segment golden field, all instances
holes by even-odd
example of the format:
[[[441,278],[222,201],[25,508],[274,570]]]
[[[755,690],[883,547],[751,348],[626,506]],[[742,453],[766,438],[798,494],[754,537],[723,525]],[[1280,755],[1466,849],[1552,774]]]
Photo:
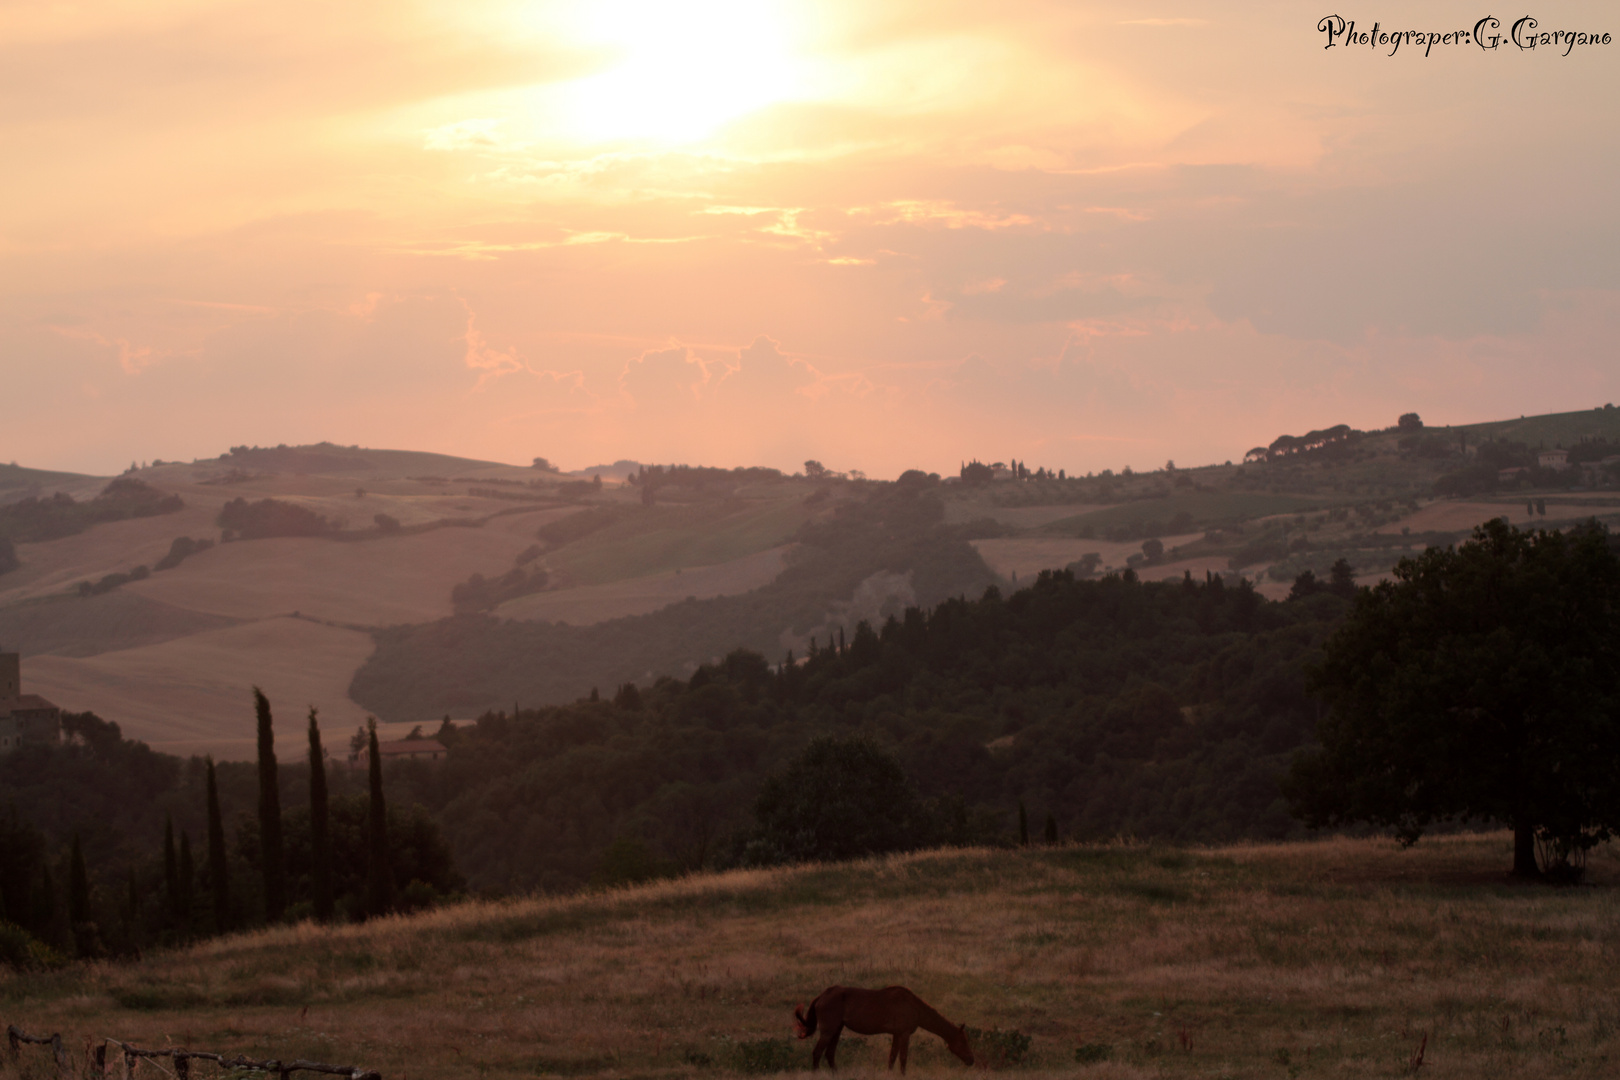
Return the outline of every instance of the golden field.
[[[325,930],[308,924],[251,933],[128,962],[4,977],[4,1021],[34,1033],[61,1031],[78,1064],[88,1036],[224,1052],[364,1065],[392,1078],[518,1076],[687,1077],[809,1068],[810,1044],[790,1040],[790,1009],[831,984],[908,984],[954,1021],[1031,1036],[1024,1062],[999,1067],[1037,1078],[1401,1076],[1424,1038],[1423,1078],[1608,1077],[1620,1069],[1620,861],[1610,846],[1594,852],[1588,886],[1556,888],[1509,882],[1509,837],[1495,834],[1430,838],[1409,851],[1381,838],[1191,850],[1126,844],[1021,850],[944,850],[856,863],[707,875],[579,896],[468,903],[423,914]],[[884,1065],[888,1040],[844,1039],[843,1071],[872,1076]],[[911,1069],[922,1077],[960,1074],[937,1038],[918,1034]],[[24,1050],[22,1071],[46,1076],[44,1051]]]

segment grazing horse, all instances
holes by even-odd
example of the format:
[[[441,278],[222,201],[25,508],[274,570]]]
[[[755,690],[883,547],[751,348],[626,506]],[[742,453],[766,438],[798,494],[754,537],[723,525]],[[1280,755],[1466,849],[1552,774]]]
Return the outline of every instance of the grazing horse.
[[[974,1057],[964,1026],[954,1025],[905,986],[892,986],[877,990],[833,986],[827,989],[812,1002],[806,1011],[802,1003],[794,1012],[795,1033],[802,1039],[816,1033],[819,1025],[821,1034],[813,1053],[812,1069],[817,1069],[824,1054],[830,1069],[836,1069],[835,1056],[839,1037],[844,1028],[866,1036],[887,1033],[892,1036],[888,1066],[891,1070],[898,1058],[902,1075],[906,1070],[910,1038],[919,1027],[942,1038],[951,1052],[966,1064],[973,1065]]]

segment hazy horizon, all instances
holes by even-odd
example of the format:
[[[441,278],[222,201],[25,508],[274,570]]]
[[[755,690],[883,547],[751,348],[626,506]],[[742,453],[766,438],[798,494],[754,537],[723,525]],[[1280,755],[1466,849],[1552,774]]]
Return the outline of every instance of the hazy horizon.
[[[109,475],[137,460],[209,458],[234,445],[320,442],[421,450],[520,464],[543,455],[566,470],[617,460],[798,469],[807,458],[877,477],[1011,458],[1075,472],[1221,463],[1278,434],[1337,424],[1382,428],[1409,410],[1436,426],[1590,408],[1620,398],[1619,182],[1620,44],[1551,48],[1324,48],[1320,9],[1294,4],[1030,3],[993,11],[958,3],[749,2],[345,6],[161,0],[78,8],[15,8],[0,14],[0,132],[16,152],[0,182],[0,362],[10,404],[0,459],[40,468]],[[1600,3],[1561,3],[1536,12],[1542,29],[1620,33],[1620,17]],[[1400,9],[1401,29],[1471,32],[1480,12],[1428,1]],[[1390,12],[1338,10],[1364,30]]]

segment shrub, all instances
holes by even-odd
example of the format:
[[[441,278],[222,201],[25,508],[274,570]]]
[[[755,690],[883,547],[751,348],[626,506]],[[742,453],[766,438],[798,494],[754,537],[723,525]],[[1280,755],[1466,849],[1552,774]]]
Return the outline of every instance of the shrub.
[[[1088,1043],[1075,1048],[1074,1057],[1078,1064],[1094,1064],[1108,1060],[1112,1053],[1112,1048],[1109,1044],[1101,1043]]]
[[[172,543],[169,552],[153,566],[153,571],[161,571],[177,567],[185,558],[213,547],[215,542],[207,538],[195,539],[184,537],[177,537]]]
[[[750,1074],[774,1073],[801,1070],[804,1064],[802,1053],[792,1040],[781,1038],[766,1038],[736,1042],[734,1049],[734,1058],[737,1071]]]
[[[968,1027],[967,1032],[970,1044],[973,1049],[976,1062],[981,1061],[991,1068],[1016,1065],[1022,1062],[1031,1045],[1031,1037],[1016,1030],[1003,1031],[995,1028],[985,1031]]]
[[[20,971],[46,970],[62,966],[66,961],[63,956],[16,924],[0,919],[0,962]]]

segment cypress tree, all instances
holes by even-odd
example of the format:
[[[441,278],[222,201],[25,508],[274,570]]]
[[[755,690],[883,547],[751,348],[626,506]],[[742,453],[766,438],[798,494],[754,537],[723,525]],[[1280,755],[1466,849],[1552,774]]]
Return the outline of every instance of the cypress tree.
[[[393,906],[393,882],[388,860],[386,829],[386,810],[382,787],[380,756],[375,718],[369,718],[369,785],[370,793],[368,817],[367,870],[367,913],[374,916],[386,914]]]
[[[208,875],[211,890],[215,933],[224,933],[229,927],[228,869],[224,834],[218,794],[215,766],[211,756],[207,758],[206,777],[208,831]]]
[[[317,710],[312,706],[309,713],[309,758],[311,811],[312,891],[316,918],[323,923],[332,921],[334,904],[332,881],[332,855],[329,831],[328,796],[323,752],[317,718]]]
[[[1055,845],[1058,839],[1057,830],[1057,824],[1053,813],[1048,812],[1046,819],[1044,833],[1044,840],[1047,845]]]
[[[179,894],[179,876],[172,815],[166,815],[164,845],[165,897],[171,914],[178,914]]]
[[[1018,819],[1019,845],[1027,847],[1029,844],[1028,817],[1024,801],[1020,800],[1018,806]]]
[[[88,877],[79,834],[75,832],[72,837],[71,844],[69,879],[69,906],[70,920],[75,926],[90,921],[90,901]]]
[[[193,885],[195,878],[195,870],[189,837],[189,833],[182,830],[179,852],[179,911],[182,931],[189,931],[193,912]]]
[[[258,734],[259,818],[266,921],[273,923],[281,920],[285,910],[285,871],[282,840],[277,765],[274,753],[274,742],[270,704],[260,689],[253,687]]]

